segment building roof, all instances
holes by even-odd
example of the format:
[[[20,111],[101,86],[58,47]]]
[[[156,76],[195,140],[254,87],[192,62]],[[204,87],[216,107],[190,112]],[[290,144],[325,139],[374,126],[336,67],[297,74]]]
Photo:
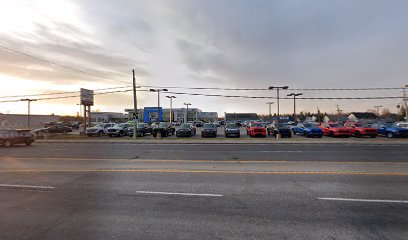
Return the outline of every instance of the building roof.
[[[377,119],[378,117],[375,113],[369,112],[352,112],[350,115],[352,114],[353,115],[358,119]]]
[[[259,119],[258,115],[255,113],[225,113],[225,119],[229,121],[234,120],[255,120]]]

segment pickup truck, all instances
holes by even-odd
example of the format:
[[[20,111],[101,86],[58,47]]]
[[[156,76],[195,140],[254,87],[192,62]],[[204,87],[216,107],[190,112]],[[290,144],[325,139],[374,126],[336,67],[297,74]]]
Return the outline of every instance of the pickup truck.
[[[173,127],[170,123],[164,122],[159,122],[161,123],[154,125],[152,133],[153,137],[156,137],[158,133],[160,133],[162,137],[166,137],[170,135],[170,134],[173,135],[175,134],[175,130],[174,125]]]
[[[255,123],[250,123],[248,127],[247,128],[247,135],[249,135],[251,137],[261,136],[262,137],[266,137],[267,133],[267,130],[262,123],[254,122]]]
[[[97,136],[102,136],[107,134],[108,130],[108,128],[112,127],[116,124],[112,123],[105,123],[101,124],[98,124],[92,127],[86,129],[86,134],[88,137]]]
[[[123,136],[128,135],[128,133],[130,125],[127,123],[118,123],[120,124],[116,124],[112,127],[108,128],[107,133],[108,136],[110,137],[119,136],[119,137]]]

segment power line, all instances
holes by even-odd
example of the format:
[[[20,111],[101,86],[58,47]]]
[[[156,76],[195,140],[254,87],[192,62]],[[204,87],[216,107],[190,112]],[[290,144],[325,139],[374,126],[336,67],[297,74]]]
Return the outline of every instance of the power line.
[[[49,93],[39,94],[23,95],[5,96],[0,96],[0,99],[8,98],[12,98],[29,97],[44,96],[61,95],[66,94],[77,93],[80,91],[67,91],[63,92],[59,92]],[[110,90],[113,89],[119,89],[131,87],[132,86],[126,86],[122,87],[118,87],[106,88],[94,89],[94,91]]]
[[[63,68],[78,72],[91,76],[102,79],[129,84],[129,82],[107,78],[99,75],[88,72],[83,70],[68,66],[58,63],[42,58],[38,57],[28,53],[17,50],[7,47],[0,45],[0,48],[2,48],[15,53],[22,55],[41,61],[57,66]]]
[[[180,92],[167,92],[165,93],[180,95],[198,96],[215,97],[235,98],[256,99],[276,99],[276,97],[260,96],[253,96],[233,95],[211,94],[192,93]],[[302,97],[297,99],[312,100],[363,100],[384,99],[401,99],[404,97],[392,96],[388,96],[382,97],[378,96],[376,97]],[[52,97],[44,98],[40,98],[36,99],[37,101],[50,100],[63,99],[70,98],[79,97],[79,95],[70,95],[68,96]],[[128,90],[122,90],[112,91],[106,92],[96,93],[93,95],[100,95],[116,93],[121,93],[133,91],[133,89],[126,89]],[[0,101],[0,103],[13,102],[19,102],[22,100],[10,100]],[[149,92],[149,90],[137,90],[144,92]],[[281,99],[293,99],[288,97],[284,97]]]

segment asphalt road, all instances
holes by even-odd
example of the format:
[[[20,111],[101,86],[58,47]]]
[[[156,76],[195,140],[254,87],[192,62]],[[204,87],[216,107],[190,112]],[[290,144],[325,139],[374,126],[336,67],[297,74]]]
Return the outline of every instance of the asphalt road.
[[[118,144],[94,143],[47,144],[43,143],[28,147],[0,148],[0,239],[327,239],[405,239],[408,234],[408,150],[405,145],[295,144],[269,144],[239,145],[217,144],[206,145]]]

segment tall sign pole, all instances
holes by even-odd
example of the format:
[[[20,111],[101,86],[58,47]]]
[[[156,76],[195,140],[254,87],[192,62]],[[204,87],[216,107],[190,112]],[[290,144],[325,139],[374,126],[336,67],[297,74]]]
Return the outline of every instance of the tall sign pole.
[[[133,130],[133,139],[137,139],[137,126],[138,120],[137,103],[136,86],[135,72],[133,68],[132,72],[133,78],[133,96],[134,114],[133,119],[134,123]]]
[[[94,94],[93,90],[92,90],[81,88],[80,91],[80,104],[84,106],[84,133],[86,134],[87,123],[90,128],[91,122],[91,106],[95,105],[94,104]]]

